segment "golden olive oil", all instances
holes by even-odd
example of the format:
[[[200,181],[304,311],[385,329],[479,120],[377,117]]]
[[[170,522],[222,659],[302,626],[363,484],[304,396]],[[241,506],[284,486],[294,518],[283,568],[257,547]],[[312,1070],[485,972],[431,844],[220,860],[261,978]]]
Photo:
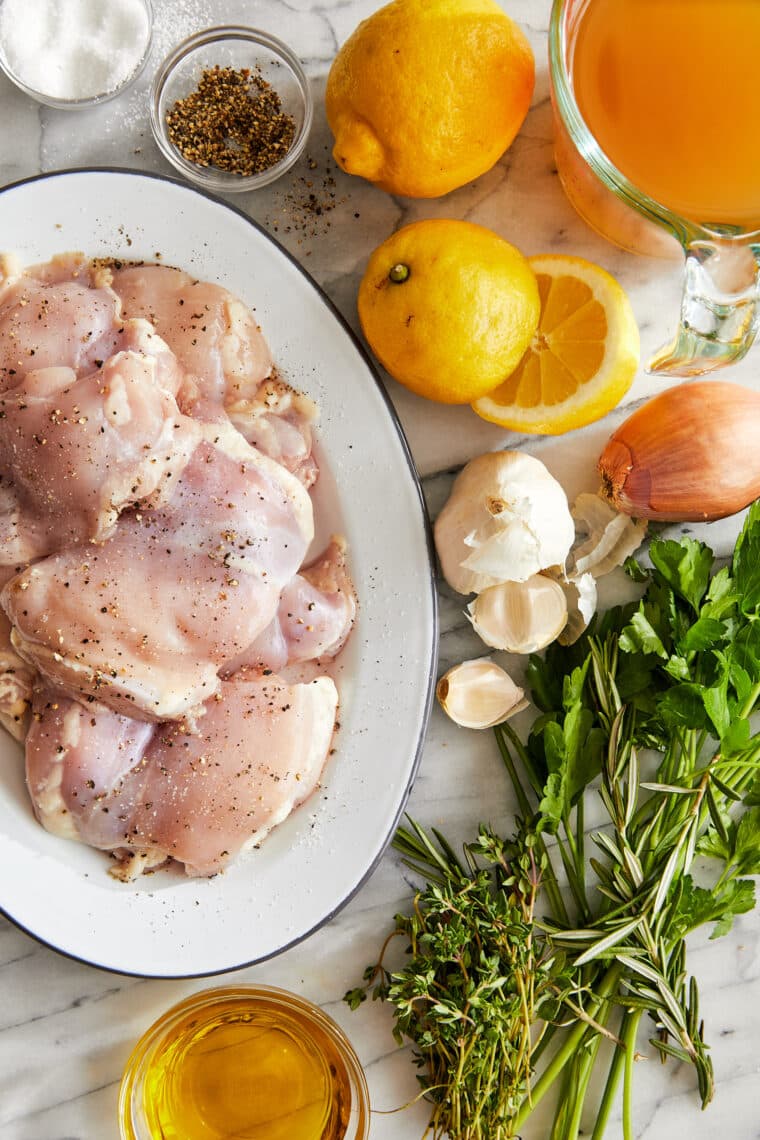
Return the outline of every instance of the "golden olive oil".
[[[142,1089],[142,1112],[152,1140],[342,1140],[347,1134],[352,1092],[348,1071],[334,1041],[309,1015],[259,996],[231,996],[204,1008],[194,1008],[172,1024],[146,1071]]]

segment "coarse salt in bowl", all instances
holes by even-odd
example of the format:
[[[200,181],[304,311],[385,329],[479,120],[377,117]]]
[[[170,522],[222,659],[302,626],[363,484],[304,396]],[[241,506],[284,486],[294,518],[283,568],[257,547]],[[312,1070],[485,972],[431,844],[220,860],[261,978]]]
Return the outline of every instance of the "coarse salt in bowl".
[[[292,167],[305,148],[313,117],[313,99],[307,78],[298,59],[288,46],[275,37],[258,29],[230,25],[210,28],[189,37],[176,46],[157,71],[153,84],[151,104],[151,124],[157,144],[168,161],[188,179],[209,190],[225,193],[253,190],[271,183]],[[262,171],[248,175],[228,171],[188,159],[170,138],[167,116],[175,105],[195,92],[204,73],[216,68],[247,69],[268,84],[279,97],[282,111],[294,121],[294,135],[287,152],[277,161]]]
[[[20,89],[40,103],[59,109],[84,109],[116,97],[142,73],[149,55],[152,41],[153,15],[151,0],[33,0],[0,0],[0,68]]]

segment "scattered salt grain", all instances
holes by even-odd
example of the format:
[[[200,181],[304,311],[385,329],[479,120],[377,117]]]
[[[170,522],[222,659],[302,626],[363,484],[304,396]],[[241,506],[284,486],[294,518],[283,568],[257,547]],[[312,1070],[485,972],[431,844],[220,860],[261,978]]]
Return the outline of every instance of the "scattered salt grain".
[[[137,69],[147,50],[151,32],[150,19],[144,0],[33,0],[3,0],[0,10],[0,43],[7,68],[27,87],[53,99],[76,100],[92,98],[117,91]]]

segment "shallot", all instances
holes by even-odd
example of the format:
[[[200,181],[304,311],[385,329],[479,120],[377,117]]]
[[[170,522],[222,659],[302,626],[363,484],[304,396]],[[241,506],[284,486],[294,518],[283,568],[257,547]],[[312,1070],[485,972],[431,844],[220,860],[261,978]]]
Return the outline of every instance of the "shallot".
[[[602,478],[602,494],[616,509],[637,518],[670,521],[707,521],[726,517],[740,511],[760,496],[760,393],[723,381],[700,381],[668,389],[634,412],[611,436],[597,464]]]

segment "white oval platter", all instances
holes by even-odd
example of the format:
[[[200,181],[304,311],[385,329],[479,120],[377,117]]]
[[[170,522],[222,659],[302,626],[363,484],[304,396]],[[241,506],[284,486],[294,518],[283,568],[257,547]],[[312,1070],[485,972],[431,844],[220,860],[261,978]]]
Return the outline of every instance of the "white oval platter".
[[[25,788],[21,748],[7,736],[0,741],[0,910],[28,933],[63,953],[109,970],[149,977],[194,977],[235,969],[281,952],[329,920],[370,874],[391,838],[416,772],[429,713],[436,664],[437,620],[429,532],[416,472],[393,411],[363,349],[322,292],[291,257],[246,216],[222,202],[174,180],[129,171],[94,169],[52,173],[0,190],[0,250],[15,251],[28,264],[74,249],[99,257],[160,261],[224,285],[253,307],[284,378],[317,401],[321,413],[318,434],[321,474],[315,495],[322,542],[333,530],[346,534],[360,605],[358,623],[334,673],[341,693],[340,729],[319,790],[255,850],[243,856],[225,873],[209,880],[188,879],[178,870],[160,871],[128,885],[109,877],[107,855],[47,834],[35,821]]]

